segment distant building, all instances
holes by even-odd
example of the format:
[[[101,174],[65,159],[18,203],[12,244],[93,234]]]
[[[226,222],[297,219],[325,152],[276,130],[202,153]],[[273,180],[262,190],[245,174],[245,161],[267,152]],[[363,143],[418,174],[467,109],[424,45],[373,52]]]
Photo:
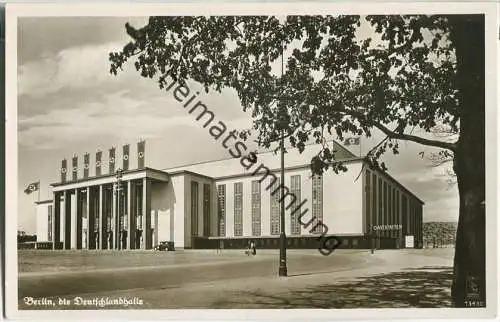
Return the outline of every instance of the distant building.
[[[79,171],[76,156],[72,161],[72,176],[68,179],[66,159],[62,162],[60,182],[53,183],[53,199],[37,202],[37,241],[51,241],[55,248],[74,249],[150,249],[162,241],[173,243],[176,249],[215,248],[223,244],[224,248],[245,248],[250,240],[255,240],[257,248],[278,248],[280,228],[280,193],[272,193],[279,185],[279,157],[270,152],[258,154],[256,163],[247,170],[240,163],[240,159],[226,159],[161,170],[144,167],[144,146],[138,148],[138,169],[129,169],[129,150],[124,148],[124,154],[121,158],[124,171],[117,174],[115,148],[110,150],[109,160],[102,160],[101,151],[96,155],[95,170],[91,168],[89,155],[85,155],[83,171]],[[322,234],[339,236],[343,248],[370,248],[373,237],[377,248],[422,247],[422,220],[423,202],[388,174],[369,168],[366,162],[336,143],[336,159],[344,161],[349,171],[338,174],[328,171],[322,176],[312,176],[309,163],[316,150],[309,148],[302,154],[292,151],[285,155],[285,185],[291,194],[285,195],[286,216],[285,229],[289,248],[318,248],[317,237]],[[307,224],[314,217],[311,224],[306,226],[298,221],[299,213],[305,213],[300,220]],[[301,203],[300,210],[291,214]],[[290,195],[297,197],[295,203]]]

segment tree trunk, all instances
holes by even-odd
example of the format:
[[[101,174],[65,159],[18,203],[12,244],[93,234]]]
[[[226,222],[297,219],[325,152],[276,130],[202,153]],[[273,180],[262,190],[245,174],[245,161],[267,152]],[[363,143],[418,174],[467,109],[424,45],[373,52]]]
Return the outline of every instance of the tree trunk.
[[[485,146],[485,119],[484,115],[485,105],[485,81],[484,72],[485,68],[484,15],[478,15],[474,16],[456,16],[450,19],[451,38],[456,48],[457,66],[457,74],[460,110],[460,133],[454,157],[454,168],[457,178],[460,200],[459,215],[454,262],[454,274],[452,288],[452,299],[455,307],[486,306],[485,251]]]

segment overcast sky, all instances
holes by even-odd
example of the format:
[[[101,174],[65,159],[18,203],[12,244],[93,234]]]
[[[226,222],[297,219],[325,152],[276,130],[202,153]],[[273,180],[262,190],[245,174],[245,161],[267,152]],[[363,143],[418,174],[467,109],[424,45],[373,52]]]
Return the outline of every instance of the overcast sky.
[[[113,50],[119,50],[128,40],[124,25],[127,20],[137,27],[145,23],[146,18],[20,18],[18,28],[18,50],[19,182],[19,229],[32,233],[36,231],[34,202],[38,197],[37,193],[28,196],[22,192],[29,183],[41,180],[40,199],[52,198],[49,184],[59,181],[60,160],[66,158],[69,162],[73,154],[80,156],[79,163],[82,164],[82,156],[86,151],[93,155],[97,149],[103,150],[105,159],[109,147],[116,146],[119,152],[123,144],[130,143],[133,155],[136,142],[144,138],[147,143],[147,165],[154,168],[166,168],[190,163],[220,159],[229,157],[227,151],[218,143],[182,109],[169,93],[161,92],[154,81],[142,78],[131,67],[115,77],[109,74],[108,53]],[[456,186],[450,187],[444,174],[445,168],[431,168],[428,161],[419,157],[419,151],[431,152],[436,150],[413,143],[402,142],[400,155],[387,154],[384,158],[391,174],[426,203],[424,209],[424,221],[455,221],[458,217],[458,195]],[[233,91],[227,90],[221,94],[200,92],[199,98],[222,120],[234,128],[248,128],[251,124],[251,118],[242,111],[238,98]],[[362,149],[365,153],[384,136],[377,132],[371,139],[362,138]],[[358,155],[359,146],[351,150]]]

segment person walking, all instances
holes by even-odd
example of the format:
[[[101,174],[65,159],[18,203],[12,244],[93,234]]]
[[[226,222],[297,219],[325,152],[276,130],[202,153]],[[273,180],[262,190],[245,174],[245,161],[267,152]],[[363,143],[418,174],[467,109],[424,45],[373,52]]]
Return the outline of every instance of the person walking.
[[[251,254],[255,256],[256,254],[256,246],[254,241],[252,240],[250,243],[250,248]]]

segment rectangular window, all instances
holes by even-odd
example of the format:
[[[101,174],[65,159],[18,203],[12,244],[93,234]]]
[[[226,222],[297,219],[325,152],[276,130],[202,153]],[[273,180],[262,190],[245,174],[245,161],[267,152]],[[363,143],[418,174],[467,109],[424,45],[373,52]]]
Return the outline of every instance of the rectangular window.
[[[365,173],[365,178],[366,182],[365,189],[365,217],[366,229],[365,227],[366,232],[370,232],[370,229],[373,224],[372,222],[371,213],[371,202],[370,198],[371,194],[371,180],[370,171],[366,170]]]
[[[406,195],[402,195],[402,216],[403,234],[405,235],[409,235],[408,222],[408,203]]]
[[[373,189],[372,194],[372,225],[371,230],[372,228],[372,233],[374,232],[373,227],[373,226],[378,225],[378,220],[377,213],[378,215],[377,202],[377,177],[375,173],[373,173],[372,176],[372,185]]]
[[[198,236],[198,182],[192,181],[191,184],[191,228],[192,236]]]
[[[392,230],[390,227],[390,226],[392,223],[392,197],[391,192],[392,194],[392,189],[390,184],[388,181],[387,188],[387,225],[389,225],[389,230],[387,230],[387,235],[390,237],[392,234]]]
[[[388,204],[387,200],[388,200],[387,186],[387,182],[385,181],[384,180],[383,187],[383,225],[387,225],[388,223]],[[387,236],[388,234],[388,230],[384,229],[386,230],[382,230],[382,234],[383,236]]]
[[[112,200],[113,196],[113,193],[112,188],[113,187],[109,186],[105,189],[105,195],[106,205],[105,209],[106,225],[106,231],[111,233],[112,229],[112,220],[113,212],[112,214],[113,204]],[[141,217],[140,226],[142,230],[142,203],[138,203],[141,207]],[[141,195],[142,197],[142,192]],[[143,199],[138,199],[141,200]]]
[[[252,207],[252,236],[261,236],[261,182],[257,180],[254,181],[252,181],[252,199],[251,203]]]
[[[93,207],[94,215],[93,213],[94,221],[94,232],[99,232],[99,227],[101,224],[99,221],[99,203],[100,201],[98,195],[99,192],[98,188],[95,192],[98,194],[94,194],[93,203]]]
[[[383,217],[383,198],[382,200],[383,194],[383,189],[382,178],[379,177],[378,180],[378,206],[377,223],[378,225],[382,225],[384,224],[382,219]],[[378,235],[381,235],[380,231],[378,231]]]
[[[392,205],[391,203],[392,209],[392,224],[395,225],[397,224],[396,209],[396,190],[393,186],[392,191]],[[394,229],[392,235],[394,237],[398,236],[397,235],[397,230]]]
[[[314,229],[313,233],[322,233],[323,225],[318,225],[318,221],[323,221],[323,183],[322,176],[318,175],[314,175],[312,179],[312,209],[313,229]]]
[[[241,182],[236,182],[238,183],[234,183],[234,236],[242,236],[243,230],[243,208],[242,203],[243,187],[243,183]]]
[[[218,222],[219,236],[225,236],[225,232],[226,210],[226,186],[227,185],[223,184],[217,187],[218,191]]]
[[[48,241],[52,241],[52,234],[53,216],[53,209],[52,205],[48,205],[48,233],[47,237]]]
[[[139,202],[136,202],[136,216],[137,214],[136,221],[136,227],[138,230],[142,230],[142,203],[143,189],[142,184],[138,184],[136,187],[136,200]]]
[[[203,236],[206,236],[204,237],[210,236],[210,210],[211,202],[210,204],[211,193],[210,184],[204,184],[203,187]]]
[[[412,199],[411,201],[411,205],[412,221],[412,229],[411,231],[413,236],[416,236],[415,221],[416,214],[414,201]]]
[[[411,197],[408,198],[409,212],[409,234],[414,236],[413,221],[413,204],[411,198]]]
[[[124,218],[124,214],[126,210],[126,197],[124,189],[124,187],[122,186],[117,194],[119,197],[118,210],[117,208],[118,214],[118,219],[119,231],[123,231],[125,229],[124,222],[125,222]],[[83,208],[85,209],[86,201],[85,197],[82,201],[83,203]],[[87,213],[84,209],[84,213]]]
[[[396,192],[396,223],[398,226],[398,228],[400,224],[401,226],[400,215],[401,211],[400,206],[400,193],[398,189]],[[399,235],[399,227],[398,229],[398,237]]]
[[[281,207],[280,202],[280,195],[279,191],[282,189],[277,190],[280,184],[280,179],[278,178],[271,187],[270,190],[270,231],[272,235],[280,234],[280,211]]]
[[[409,210],[409,233],[410,235],[414,235],[413,224],[413,206],[411,198],[408,198]]]
[[[301,213],[300,209],[295,209],[300,205],[301,195],[301,175],[292,175],[291,178],[291,192],[296,198],[293,203],[290,209],[291,215],[291,235],[300,235],[301,231],[301,227],[300,222],[297,220]]]

